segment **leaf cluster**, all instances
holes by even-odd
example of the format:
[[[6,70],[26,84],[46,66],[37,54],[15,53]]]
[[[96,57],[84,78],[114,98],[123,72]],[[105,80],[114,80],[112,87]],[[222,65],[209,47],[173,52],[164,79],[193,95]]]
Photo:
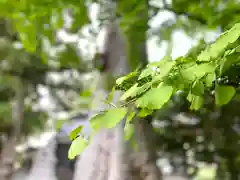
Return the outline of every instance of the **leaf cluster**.
[[[121,107],[112,108],[92,118],[93,129],[97,130],[101,127],[112,128],[118,124],[126,115],[129,104],[133,104],[135,108],[140,109],[138,116],[145,116],[152,113],[155,110],[161,109],[177,92],[182,91],[187,95],[187,99],[190,104],[190,109],[194,110],[198,110],[204,105],[204,96],[209,92],[215,96],[215,104],[221,106],[229,103],[236,93],[238,87],[230,85],[226,83],[222,83],[223,77],[228,76],[227,72],[238,65],[239,61],[239,47],[240,43],[239,39],[240,35],[240,24],[235,24],[232,28],[222,34],[215,42],[208,46],[195,58],[187,56],[178,58],[173,61],[170,57],[166,57],[160,61],[148,64],[145,68],[134,71],[127,75],[116,80],[116,84],[115,88],[124,91],[124,93],[120,99],[122,103]]]

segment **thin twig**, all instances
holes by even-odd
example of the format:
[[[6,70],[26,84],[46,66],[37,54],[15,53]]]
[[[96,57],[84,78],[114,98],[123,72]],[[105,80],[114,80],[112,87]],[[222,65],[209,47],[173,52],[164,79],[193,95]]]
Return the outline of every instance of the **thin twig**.
[[[103,101],[105,103],[110,105],[114,107],[115,108],[117,108],[117,106],[111,102],[109,102],[106,100],[100,100]]]

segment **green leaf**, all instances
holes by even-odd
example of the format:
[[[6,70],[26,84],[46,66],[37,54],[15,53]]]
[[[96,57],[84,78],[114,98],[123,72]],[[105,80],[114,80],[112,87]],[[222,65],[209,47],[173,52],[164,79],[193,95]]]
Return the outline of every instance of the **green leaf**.
[[[102,126],[103,128],[103,124],[102,120],[104,120],[105,113],[108,111],[103,111],[105,112],[101,112],[101,113],[96,115],[90,120],[90,124],[91,128],[95,130],[96,131],[98,131]]]
[[[202,107],[204,100],[202,96],[193,96],[192,99],[190,109],[193,110],[198,110]]]
[[[147,91],[151,86],[151,82],[147,82],[149,83],[146,83],[142,86],[138,88],[137,95],[139,95]]]
[[[134,98],[134,97],[139,95],[143,93],[148,90],[151,86],[151,83],[146,83],[142,86],[138,86],[137,82],[136,84],[135,84],[121,96],[120,100],[123,101],[127,100],[129,98]]]
[[[80,96],[83,97],[91,97],[92,95],[92,93],[90,89],[85,89],[87,90],[81,91]]]
[[[79,134],[82,130],[83,128],[83,126],[80,126],[75,129],[70,133],[70,139],[71,141],[75,139]]]
[[[109,109],[109,110],[99,114],[93,117],[90,122],[92,128],[96,130],[99,130],[102,126],[106,128],[112,128],[114,127],[123,119],[127,112],[127,108],[111,108],[113,109]]]
[[[163,62],[165,63],[161,63],[161,60],[158,65],[158,66],[160,70],[160,74],[159,74],[154,77],[153,78],[152,82],[154,83],[155,82],[161,81],[162,79],[168,75],[176,63],[176,61],[170,60],[166,61]]]
[[[240,53],[233,53],[223,58],[220,63],[220,73],[221,75],[225,72],[233,65],[238,62],[239,62],[240,58],[238,57],[240,57]]]
[[[226,104],[232,99],[236,92],[235,88],[232,86],[231,86],[221,85],[223,86],[217,85],[215,89],[215,96],[216,104],[219,105],[224,105]]]
[[[128,98],[131,97],[135,97],[137,94],[139,88],[137,83],[135,84],[129,89],[120,97],[120,101],[124,101]]]
[[[176,63],[175,61],[169,61],[163,64],[165,65],[161,66],[160,67],[160,73],[162,76],[166,76],[171,70]]]
[[[147,67],[147,68],[143,70],[138,78],[138,80],[140,80],[146,77],[151,76],[153,75],[154,71],[152,68],[153,67]]]
[[[193,110],[198,110],[202,107],[204,100],[202,96],[199,96],[192,94],[190,91],[187,97],[187,99],[191,104],[190,109]]]
[[[221,55],[227,48],[230,45],[236,41],[237,41],[240,35],[240,23],[236,23],[230,30],[224,32],[216,41],[216,42],[206,48],[197,58],[198,61],[209,61],[213,59],[215,59]]]
[[[125,81],[131,78],[136,76],[137,74],[137,72],[132,72],[128,74],[128,75],[121,77],[116,80],[116,84],[119,85],[120,85]]]
[[[206,76],[205,83],[206,87],[209,87],[207,88],[212,87],[213,82],[216,78],[216,74],[214,73],[208,73]]]
[[[149,109],[144,108],[142,109],[141,109],[138,115],[140,117],[145,117],[153,113],[153,110],[149,110]]]
[[[190,92],[189,91],[187,98],[188,101],[191,102],[192,102],[192,101],[194,97],[194,95]]]
[[[55,126],[55,127],[57,131],[61,129],[62,125],[67,121],[61,120],[57,120]]]
[[[148,91],[141,97],[136,100],[136,105],[137,107],[146,108],[151,110],[152,109],[160,109],[165,103],[169,101],[170,97],[171,97],[173,92],[173,87],[171,86],[163,85],[157,88],[153,88]]]
[[[64,24],[64,20],[63,13],[61,8],[56,9],[52,10],[52,14],[54,18],[54,21],[52,23],[53,28],[55,29],[59,29],[63,28]]]
[[[35,30],[34,32],[35,28],[34,30],[30,25],[27,30],[26,28],[27,32],[23,32],[19,31],[22,33],[19,33],[19,38],[20,36],[21,41],[23,44],[25,49],[29,52],[35,52],[37,45],[37,36]]]
[[[82,153],[88,145],[88,141],[84,139],[84,138],[80,136],[81,137],[76,138],[72,143],[69,149],[68,153],[68,157],[70,160],[74,159],[74,158]]]
[[[154,67],[161,67],[165,64],[169,62],[172,62],[172,60],[170,56],[164,56],[160,61],[156,61],[149,64]]]
[[[51,45],[54,45],[55,41],[55,34],[54,29],[51,28],[53,27],[48,27],[50,28],[44,29],[43,35],[44,33],[45,37],[47,37],[48,40]]]
[[[109,94],[107,101],[108,102],[110,103],[112,100],[115,92],[115,88],[114,86]]]
[[[191,91],[194,95],[200,95],[204,94],[204,85],[202,81],[198,80],[199,81],[195,81],[193,84]]]
[[[133,136],[134,132],[134,125],[129,123],[127,123],[124,129],[124,139],[127,141]]]
[[[207,63],[203,63],[199,65],[196,65],[198,64],[192,66],[185,69],[181,69],[181,74],[183,78],[190,81],[194,81],[200,79],[204,76],[209,73],[214,73],[215,69],[215,67],[211,64]]]
[[[127,118],[127,121],[125,122],[130,123],[132,119],[133,119],[136,113],[134,112],[130,112]]]

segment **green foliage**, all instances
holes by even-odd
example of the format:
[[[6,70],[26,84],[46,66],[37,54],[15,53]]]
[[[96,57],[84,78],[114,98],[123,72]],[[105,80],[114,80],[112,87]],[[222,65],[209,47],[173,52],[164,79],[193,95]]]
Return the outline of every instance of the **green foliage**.
[[[176,92],[183,91],[187,96],[187,101],[189,101],[190,109],[195,110],[201,109],[206,102],[205,95],[208,94],[214,95],[216,105],[226,105],[232,102],[231,100],[237,93],[239,78],[235,77],[239,70],[239,23],[239,2],[235,0],[227,1],[215,0],[217,1],[199,0],[194,1],[184,0],[172,0],[170,3],[164,4],[147,3],[147,1],[118,1],[117,12],[121,17],[121,26],[128,42],[127,48],[131,69],[134,69],[139,66],[139,62],[145,56],[142,51],[147,38],[146,34],[147,30],[151,35],[151,29],[148,27],[149,15],[155,14],[168,11],[174,14],[174,19],[167,20],[160,24],[161,28],[153,33],[159,37],[160,41],[168,41],[172,39],[172,35],[175,30],[182,30],[188,35],[193,36],[210,28],[226,30],[233,26],[233,28],[227,31],[215,42],[206,48],[205,43],[200,43],[196,48],[191,50],[185,57],[181,57],[173,61],[168,57],[158,62],[150,64],[144,68],[136,70],[128,75],[117,80],[115,89],[125,91],[120,100],[121,104],[120,106],[101,113],[93,118],[91,124],[96,131],[102,126],[108,128],[115,127],[127,113],[129,106],[133,109],[138,108],[138,112],[137,116],[144,117],[167,105]],[[89,23],[88,11],[86,5],[96,1],[54,1],[28,1],[2,0],[0,7],[0,17],[7,18],[13,27],[13,32],[17,32],[22,43],[27,51],[33,53],[37,52],[38,56],[42,55],[42,61],[46,64],[51,64],[46,48],[45,39],[53,46],[56,41],[56,32],[63,27],[64,23],[63,16],[63,10],[70,8],[72,13],[73,21],[70,28],[64,28],[71,33],[76,33],[85,25]],[[0,42],[0,59],[8,59],[8,65],[11,62],[14,71],[21,72],[24,70],[24,78],[30,77],[35,86],[44,82],[43,78],[47,73],[47,69],[39,74],[34,72],[40,72],[34,67],[39,67],[39,62],[35,63],[32,58],[29,58],[32,65],[27,69],[32,69],[34,73],[28,74],[26,70],[25,65],[22,61],[26,61],[26,52],[21,53],[21,59],[18,53],[14,53],[14,61],[11,44],[7,37]],[[82,59],[77,52],[72,46],[66,45],[66,50],[58,54],[55,61],[67,69],[86,69],[85,65],[81,63]],[[72,132],[71,139],[75,139],[69,151],[69,158],[73,158],[84,150],[88,143],[81,138],[75,136],[81,131],[81,126]],[[125,129],[125,137],[128,141],[134,132],[133,126],[130,122],[133,118],[129,115]],[[1,94],[6,98],[0,98],[5,102],[11,100],[11,93],[6,93],[6,88],[1,88]],[[0,107],[0,110],[4,116],[9,114],[10,109],[6,104]],[[110,104],[114,90],[113,90],[107,102]],[[171,135],[176,139],[179,134]],[[29,121],[32,127],[32,122],[36,123],[37,121]],[[28,119],[37,119],[33,117]]]
[[[63,11],[68,8],[72,10],[72,17],[74,18],[70,28],[69,29],[72,33],[76,33],[85,25],[89,23],[88,10],[86,7],[86,1],[80,1],[79,2],[73,1],[51,1],[53,2],[45,1],[40,2],[34,1],[29,2],[27,1],[23,1],[19,2],[12,0],[5,3],[1,3],[1,12],[0,17],[2,17],[10,19],[14,28],[14,31],[18,32],[20,40],[23,44],[25,49],[29,52],[36,52],[37,47],[46,46],[42,42],[43,38],[46,38],[51,44],[55,43],[56,39],[55,35],[58,30],[64,26],[64,20]],[[26,4],[31,3],[31,7]]]
[[[68,152],[68,157],[69,159],[73,159],[82,152],[84,151],[88,144],[88,141],[82,137],[80,135],[79,137],[75,139],[72,143]]]
[[[166,58],[159,62],[156,62],[149,65],[139,73],[134,73],[135,75],[139,74],[137,80],[141,80],[147,77],[146,82],[139,87],[139,83],[136,83],[126,90],[125,94],[120,99],[124,101],[130,97],[136,97],[135,101],[138,108],[159,109],[169,100],[173,92],[183,90],[189,94],[188,99],[191,103],[191,109],[198,110],[203,104],[203,96],[205,92],[210,90],[215,87],[215,84],[219,83],[218,79],[223,75],[222,70],[222,63],[227,64],[225,56],[229,57],[229,51],[231,51],[231,56],[237,53],[235,49],[240,44],[236,43],[240,35],[240,24],[236,24],[233,28],[222,34],[216,41],[216,42],[207,47],[196,59],[189,59],[188,57],[178,58],[176,61],[172,61]],[[229,102],[235,93],[234,87],[223,87],[219,89],[219,86],[216,86],[216,103],[220,106]],[[117,80],[117,84],[118,86],[132,83],[127,81],[127,77],[131,77],[133,73]],[[147,86],[144,91],[139,91],[143,86]],[[230,65],[226,65],[229,69],[236,61],[236,60]],[[158,67],[154,70],[149,67]],[[140,94],[142,96],[137,97]]]
[[[238,61],[234,55],[238,54],[237,47],[239,46],[240,24],[236,24],[231,29],[224,33],[213,43],[204,50],[200,55],[195,58],[187,56],[178,58],[174,61],[167,57],[160,61],[149,64],[145,68],[137,70],[117,79],[115,89],[125,91],[120,100],[122,103],[121,107],[112,108],[99,114],[92,118],[91,123],[91,127],[95,130],[99,130],[102,126],[106,128],[113,128],[126,116],[128,105],[133,104],[140,110],[137,116],[144,117],[150,114],[155,110],[160,109],[169,102],[172,96],[179,91],[183,91],[188,94],[187,99],[190,103],[190,110],[199,110],[203,105],[206,92],[210,92],[215,94],[215,101],[217,105],[227,105],[236,93],[235,87],[225,84],[224,86],[222,83],[223,76],[227,76],[225,69],[230,69],[234,67]],[[129,141],[134,131],[132,124],[127,121],[125,128],[125,139]],[[231,59],[235,57],[235,61]]]
[[[127,108],[113,108],[106,111],[105,111],[95,116],[90,120],[91,126],[93,129],[98,130],[102,127],[107,128],[112,128],[114,127],[123,119],[127,112]]]
[[[170,99],[173,92],[173,87],[164,85],[159,86],[161,87],[153,88],[148,91],[141,97],[136,100],[136,106],[140,108],[156,109],[160,109],[164,104],[168,102],[169,98]]]
[[[79,134],[82,130],[83,128],[83,126],[80,126],[75,129],[70,133],[70,140],[72,140],[73,141]]]
[[[124,136],[125,140],[128,140],[133,136],[134,132],[134,125],[129,123],[125,126],[124,130],[125,134]]]
[[[219,105],[224,105],[228,103],[230,103],[228,102],[232,99],[236,92],[235,88],[231,86],[216,86],[215,92],[216,104]]]
[[[124,128],[124,136],[125,140],[130,140],[134,133],[134,126],[131,121],[132,121],[134,117],[136,114],[135,112],[131,112],[128,116],[126,122],[126,124]]]
[[[191,104],[190,109],[193,110],[198,110],[202,107],[204,100],[202,96],[192,95],[194,94],[189,93],[188,97],[187,95],[187,99],[190,103],[191,101]]]
[[[65,120],[57,120],[55,124],[55,127],[56,131],[59,131],[62,127],[65,122]]]
[[[217,39],[215,43],[208,47],[198,56],[197,60],[200,61],[209,61],[214,59],[217,60],[216,58],[217,58],[223,54],[225,50],[226,52],[234,42],[235,43],[239,38],[240,34],[239,28],[240,30],[240,23],[239,23],[237,24],[236,24],[229,30],[225,32]]]

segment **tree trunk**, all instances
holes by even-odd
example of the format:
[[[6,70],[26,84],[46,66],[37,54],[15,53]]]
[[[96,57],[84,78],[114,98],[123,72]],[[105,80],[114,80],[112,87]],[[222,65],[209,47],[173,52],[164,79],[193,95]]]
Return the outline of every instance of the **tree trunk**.
[[[55,154],[56,143],[56,139],[55,137],[51,139],[47,145],[39,150],[38,151],[34,159],[33,160],[33,164],[31,169],[26,179],[29,180],[57,180],[57,178],[55,172],[56,159]]]
[[[154,140],[154,135],[153,128],[151,123],[152,117],[150,116],[145,118],[141,118],[135,121],[135,137],[139,146],[138,152],[134,155],[133,170],[138,177],[137,180],[161,180],[162,176],[159,168],[156,164],[157,158]],[[142,66],[146,66],[148,63],[147,44],[146,46],[147,40],[147,36],[149,16],[149,2],[149,0],[141,1],[141,8],[134,10],[135,14],[140,17],[131,25],[127,33],[126,31],[128,42],[128,51],[129,49],[128,55],[129,61],[131,65],[131,69],[135,69],[139,64]]]
[[[162,175],[160,169],[157,165],[156,162],[157,160],[156,143],[154,142],[155,138],[153,130],[152,121],[152,116],[148,116],[144,118],[139,118],[135,123],[135,136],[137,141],[138,147],[138,153],[135,154],[135,164],[134,162],[135,171],[135,173],[137,169],[139,173],[139,180],[160,180],[162,179]],[[142,55],[140,60],[141,60],[143,65],[147,65],[147,62],[146,41],[146,39],[144,43],[139,45],[139,49],[142,49],[141,55]],[[146,36],[146,31],[144,35]]]
[[[137,180],[158,180],[162,179],[162,176],[159,168],[156,164],[157,156],[155,149],[155,139],[152,126],[151,124],[151,118],[153,117],[148,117],[150,119],[144,118],[146,119],[139,119],[139,120],[135,122],[135,134],[138,146],[138,150],[139,151],[134,154],[133,165],[134,171],[137,177]]]
[[[3,147],[3,149],[1,153],[0,164],[0,179],[3,180],[11,180],[14,170],[14,166],[16,155],[15,148],[17,144],[18,137],[20,136],[21,132],[21,128],[23,123],[24,117],[24,85],[22,81],[23,80],[17,79],[18,82],[16,87],[15,88],[16,95],[14,105],[13,103],[12,112],[12,123],[13,129],[10,135],[6,141]]]
[[[133,155],[135,157],[132,169],[128,166],[129,154],[127,154],[124,147],[123,132],[123,127],[120,125],[113,130],[102,130],[87,149],[81,156],[80,161],[81,165],[77,166],[76,171],[80,174],[76,176],[75,180],[118,180],[130,179],[145,180],[157,180],[162,179],[160,171],[156,164],[156,152],[154,151],[153,144],[149,143],[152,138],[152,125],[144,120],[136,121],[136,137],[139,144],[139,152]],[[140,12],[140,17],[144,16],[131,27],[133,31],[127,35],[126,40],[128,40],[128,44],[124,43],[125,37],[120,32],[119,24],[114,23],[110,24],[106,38],[105,51],[104,58],[105,56],[106,72],[117,76],[121,76],[129,72],[130,69],[135,69],[141,61],[144,66],[147,62],[146,45],[146,35],[148,27],[148,1],[146,1],[146,6],[145,13]],[[127,59],[125,49],[128,46],[128,61]],[[96,96],[100,97],[104,97],[104,93]],[[137,172],[138,176],[129,172]],[[116,100],[120,97],[116,94],[115,98]],[[107,107],[103,104],[97,107]],[[131,68],[127,65],[131,65]],[[100,88],[104,91],[104,88]],[[110,136],[112,140],[108,138]]]
[[[120,123],[118,126],[112,129],[102,129],[96,136],[91,143],[81,155],[77,164],[75,173],[74,180],[126,180],[128,176],[127,175],[127,166],[125,150],[125,143],[123,137],[123,125]],[[119,26],[117,22],[111,23],[107,28],[106,41],[105,46],[104,57],[107,59],[104,59],[106,66],[104,74],[100,74],[99,84],[96,91],[94,95],[93,106],[97,108],[92,110],[95,112],[99,112],[102,110],[109,108],[109,106],[102,102],[107,96],[108,92],[106,87],[109,87],[109,83],[106,78],[109,74],[114,77],[119,76],[125,75],[128,71],[126,56],[124,48],[125,48],[123,37],[121,34]],[[115,92],[114,96],[112,101],[117,104],[121,95],[121,92]]]

